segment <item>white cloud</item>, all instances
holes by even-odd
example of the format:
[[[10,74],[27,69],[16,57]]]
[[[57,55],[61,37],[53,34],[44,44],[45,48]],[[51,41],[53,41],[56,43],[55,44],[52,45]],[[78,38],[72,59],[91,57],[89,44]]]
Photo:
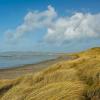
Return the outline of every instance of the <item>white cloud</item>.
[[[48,30],[46,36],[44,37],[45,41],[49,42],[60,43],[60,44],[66,41],[70,41],[80,39],[89,38],[100,37],[100,14],[96,14],[84,13],[76,13],[71,16],[62,18],[57,18],[57,20],[52,24],[53,26],[48,28]]]
[[[33,12],[29,12],[24,18],[24,22],[20,25],[14,30],[10,30],[6,32],[7,36],[7,38],[11,39],[12,40],[18,39],[19,38],[23,36],[24,34],[39,28],[48,27],[52,24],[52,22],[55,18],[57,15],[54,8],[53,7],[49,5],[47,10],[40,12],[37,11]]]
[[[48,6],[48,9],[40,12],[38,11],[33,12],[29,12],[24,18],[24,22],[20,25],[14,30],[8,31],[6,33],[8,38],[12,40],[15,40],[22,37],[26,33],[33,31],[37,29],[41,29],[44,28],[48,31],[47,32],[43,38],[44,42],[48,43],[56,43],[61,44],[65,42],[65,41],[69,41],[81,39],[88,38],[100,37],[100,13],[96,14],[87,13],[77,12],[70,16],[60,17],[57,16],[57,12],[55,10],[52,6]]]

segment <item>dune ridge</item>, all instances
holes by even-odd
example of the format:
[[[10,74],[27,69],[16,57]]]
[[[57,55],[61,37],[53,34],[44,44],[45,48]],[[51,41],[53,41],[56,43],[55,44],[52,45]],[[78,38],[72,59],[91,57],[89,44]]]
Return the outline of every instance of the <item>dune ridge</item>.
[[[63,56],[70,56],[74,58],[69,60],[60,61],[55,64],[52,65],[48,68],[42,70],[42,71],[34,73],[34,74],[25,75],[17,78],[16,79],[0,80],[0,100],[100,100],[100,48],[98,47],[96,47],[82,52],[70,54],[69,55],[67,54]]]

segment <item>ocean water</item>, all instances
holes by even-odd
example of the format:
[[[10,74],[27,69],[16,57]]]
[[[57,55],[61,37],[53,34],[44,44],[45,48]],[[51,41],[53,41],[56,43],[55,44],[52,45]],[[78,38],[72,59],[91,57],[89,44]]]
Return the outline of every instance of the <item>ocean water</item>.
[[[57,58],[57,55],[52,54],[48,53],[50,54],[46,53],[40,53],[26,52],[2,52],[4,53],[0,53],[0,69],[5,68],[17,67],[20,66],[28,64],[34,64],[44,61]]]

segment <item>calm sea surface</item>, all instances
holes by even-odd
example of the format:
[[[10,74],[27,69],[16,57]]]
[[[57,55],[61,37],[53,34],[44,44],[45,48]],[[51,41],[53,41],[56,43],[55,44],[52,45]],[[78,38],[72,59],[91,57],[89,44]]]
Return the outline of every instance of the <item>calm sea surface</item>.
[[[19,52],[21,53],[18,52],[14,53],[16,52],[10,53],[6,53],[8,52],[4,53],[0,53],[0,68],[6,68],[15,67],[27,64],[33,64],[48,60],[57,58],[57,55],[44,53],[39,53],[41,54],[37,53],[27,52],[28,53]]]

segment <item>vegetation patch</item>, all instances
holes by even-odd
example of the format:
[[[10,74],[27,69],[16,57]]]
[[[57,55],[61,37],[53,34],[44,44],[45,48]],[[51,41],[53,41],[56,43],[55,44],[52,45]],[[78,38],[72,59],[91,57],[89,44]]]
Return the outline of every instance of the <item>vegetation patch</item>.
[[[53,65],[48,68],[34,74],[26,75],[13,80],[1,80],[0,83],[0,100],[100,100],[100,48],[94,48],[78,53],[68,55],[75,59],[60,61]],[[63,56],[67,56],[67,53],[66,55]]]

